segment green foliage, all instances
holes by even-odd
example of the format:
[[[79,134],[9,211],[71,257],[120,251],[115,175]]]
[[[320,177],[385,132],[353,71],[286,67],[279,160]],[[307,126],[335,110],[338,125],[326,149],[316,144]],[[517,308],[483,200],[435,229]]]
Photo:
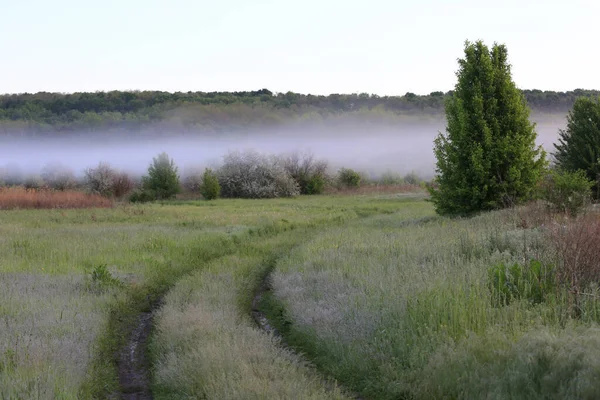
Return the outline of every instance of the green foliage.
[[[404,176],[403,179],[404,182],[411,185],[419,185],[422,181],[420,177],[418,176],[416,172],[412,171]]]
[[[289,175],[298,185],[301,194],[313,195],[322,193],[324,189],[326,181],[326,174],[328,165],[326,161],[320,160],[316,160],[312,154],[308,153],[302,154],[298,153],[294,153],[281,159],[283,167]]]
[[[580,170],[573,172],[557,169],[550,172],[544,181],[541,186],[541,197],[552,205],[555,211],[565,213],[574,216],[578,214],[589,204],[594,183],[589,180],[584,171]]]
[[[351,169],[347,168],[343,168],[339,171],[338,178],[339,182],[344,186],[350,188],[356,188],[360,186],[361,182],[361,175],[357,172]]]
[[[529,111],[525,99],[512,80],[510,66],[507,61],[507,50],[505,46],[495,44],[491,50],[480,41],[473,43],[465,42],[465,59],[459,60],[458,81],[453,95],[446,103],[447,126],[445,134],[441,134],[436,138],[434,151],[437,159],[436,180],[439,188],[431,190],[432,199],[439,214],[466,214],[514,205],[526,199],[531,195],[545,165],[545,154],[542,148],[535,145],[536,134],[534,125],[529,120]]]
[[[123,130],[131,132],[133,128],[140,128],[160,122],[164,124],[174,117],[178,128],[182,124],[209,131],[223,129],[224,124],[229,129],[246,128],[250,125],[262,126],[294,120],[311,120],[320,121],[324,118],[336,118],[344,114],[355,122],[354,114],[363,120],[365,115],[382,119],[382,112],[393,116],[410,114],[435,115],[443,111],[445,101],[452,93],[433,92],[428,95],[417,95],[409,92],[402,96],[381,96],[364,93],[356,94],[334,94],[327,96],[305,95],[291,92],[274,94],[265,88],[257,91],[235,92],[186,92],[138,91],[84,92],[67,94],[42,92],[33,94],[22,94],[0,95],[0,124],[13,134],[56,132],[100,131]],[[565,113],[570,109],[577,97],[597,98],[599,91],[578,89],[570,92],[527,90],[522,92],[531,106],[539,111]]]
[[[570,171],[575,171],[580,170],[584,171],[589,180],[596,181],[600,178],[600,164],[598,160],[600,157],[600,98],[596,101],[586,98],[580,98],[575,101],[573,109],[569,111],[567,118],[567,126],[566,130],[560,130],[558,143],[555,144],[556,151],[554,154],[556,161],[558,167]],[[598,185],[596,185],[595,195],[598,197]]]
[[[157,199],[156,195],[153,191],[149,190],[135,190],[129,197],[129,201],[133,203],[144,203],[153,201]]]
[[[220,195],[221,188],[218,179],[217,175],[209,168],[207,168],[204,173],[202,178],[202,182],[200,186],[200,192],[206,200],[210,200],[217,199]]]
[[[303,194],[313,195],[322,194],[324,190],[326,182],[324,175],[315,175],[309,178],[305,183],[304,190]]]
[[[142,185],[145,191],[149,191],[154,193],[156,199],[162,200],[174,198],[176,194],[180,192],[180,181],[178,173],[178,169],[175,165],[173,160],[168,157],[167,153],[163,152],[153,159],[153,161],[148,169],[148,176],[142,177]]]
[[[383,184],[384,185],[399,185],[405,183],[404,180],[403,176],[399,174],[388,170],[388,171],[384,172],[379,179],[379,183]]]
[[[492,297],[493,303],[498,306],[508,305],[512,300],[527,300],[535,304],[541,303],[551,294],[555,292],[556,285],[555,272],[554,267],[543,263],[537,260],[531,260],[528,265],[522,265],[518,263],[507,265],[500,263],[489,269],[488,274],[488,282]]]
[[[103,291],[111,287],[120,287],[124,284],[120,280],[114,277],[108,269],[106,264],[99,264],[92,269],[89,273],[90,280],[89,285],[90,290]]]

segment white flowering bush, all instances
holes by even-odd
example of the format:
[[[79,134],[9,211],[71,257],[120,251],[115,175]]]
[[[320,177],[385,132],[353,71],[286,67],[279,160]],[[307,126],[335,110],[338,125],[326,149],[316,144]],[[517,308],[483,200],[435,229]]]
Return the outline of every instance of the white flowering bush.
[[[280,158],[272,156],[268,156],[252,151],[241,152],[232,152],[224,156],[224,164],[217,172],[217,176],[221,189],[221,197],[248,198],[264,198],[291,197],[299,194],[300,190],[298,185],[285,169]]]

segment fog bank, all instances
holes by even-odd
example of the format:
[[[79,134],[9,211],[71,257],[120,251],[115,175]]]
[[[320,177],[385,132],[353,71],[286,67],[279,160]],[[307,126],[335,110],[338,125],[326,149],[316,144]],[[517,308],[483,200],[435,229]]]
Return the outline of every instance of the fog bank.
[[[153,157],[164,150],[173,158],[183,174],[188,170],[199,167],[218,166],[223,155],[230,151],[251,149],[264,153],[279,154],[297,151],[313,153],[317,158],[326,159],[333,168],[348,167],[376,176],[386,171],[401,173],[415,172],[424,177],[430,177],[434,175],[435,159],[433,153],[433,141],[438,132],[445,130],[445,123],[442,119],[394,126],[373,126],[351,129],[335,127],[304,130],[284,129],[273,130],[268,132],[249,131],[244,133],[211,135],[188,133],[182,135],[175,133],[153,138],[138,135],[118,137],[96,133],[64,138],[52,138],[0,139],[0,168],[24,175],[39,174],[46,165],[59,163],[73,170],[77,175],[81,175],[85,168],[94,166],[103,161],[117,168],[136,175],[144,174]],[[553,151],[553,145],[561,128],[566,124],[564,116],[535,116],[531,119],[537,122],[538,142],[549,152]]]

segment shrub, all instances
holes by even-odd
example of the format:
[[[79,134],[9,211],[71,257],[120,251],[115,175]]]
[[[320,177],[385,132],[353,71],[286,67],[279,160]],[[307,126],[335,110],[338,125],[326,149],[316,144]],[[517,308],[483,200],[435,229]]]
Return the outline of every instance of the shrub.
[[[600,216],[593,214],[588,214],[577,219],[568,221],[566,225],[552,225],[550,229],[551,239],[558,256],[557,267],[557,278],[560,284],[577,297],[585,289],[591,285],[600,283],[600,228]]]
[[[123,283],[118,279],[113,276],[108,269],[106,264],[100,264],[95,267],[89,272],[89,276],[88,289],[95,292],[102,292],[106,291],[109,287],[122,287]]]
[[[322,194],[325,188],[326,184],[326,180],[324,175],[313,175],[305,184],[304,194],[311,195]]]
[[[584,171],[571,172],[562,170],[552,170],[541,185],[541,197],[545,200],[549,202],[555,211],[569,214],[574,216],[581,212],[585,206],[589,203],[591,196],[591,190],[594,183],[588,180]]]
[[[342,168],[339,172],[338,176],[338,180],[340,183],[342,185],[349,188],[356,188],[360,186],[361,182],[361,177],[359,173],[351,169],[346,168]]]
[[[380,183],[384,185],[400,185],[405,183],[404,178],[399,174],[395,173],[391,171],[386,171],[386,172],[382,174],[379,180]]]
[[[31,175],[26,177],[24,181],[24,185],[23,185],[25,189],[41,189],[44,187],[45,183],[43,179],[39,176],[33,175]]]
[[[130,195],[129,200],[130,202],[135,203],[143,203],[153,201],[157,199],[156,195],[153,191],[149,190],[136,190]]]
[[[52,164],[46,165],[43,169],[41,176],[44,181],[46,185],[53,189],[61,191],[72,189],[76,186],[76,181],[75,176],[72,170],[65,166],[59,163]]]
[[[121,198],[125,196],[133,190],[134,186],[134,182],[127,173],[123,172],[118,172],[113,176],[112,187],[112,191],[113,195],[117,198]]]
[[[503,263],[497,265],[491,268],[488,272],[488,282],[492,295],[492,299],[495,305],[508,305],[512,300],[519,299],[525,299],[535,304],[540,303],[545,300],[547,296],[553,292],[555,288],[555,275],[554,267],[543,263],[537,260],[532,260],[526,265],[522,265],[518,263],[508,266]]]
[[[268,157],[252,151],[241,153],[235,152],[224,155],[224,163],[217,173],[218,180],[221,187],[221,192],[224,197],[257,198],[291,197],[299,194],[298,184],[291,178],[283,166],[280,159],[276,157]]]
[[[147,195],[153,194],[156,199],[169,199],[174,197],[181,191],[178,170],[173,161],[167,154],[163,152],[154,158],[148,169],[148,175],[142,178],[142,186]]]
[[[321,194],[325,186],[325,179],[328,165],[326,161],[322,160],[316,160],[312,154],[308,153],[301,154],[299,153],[293,153],[282,160],[284,168],[294,181],[298,184],[301,194]]]
[[[206,200],[212,200],[218,198],[221,190],[217,176],[211,169],[207,168],[204,173],[202,177],[202,181],[200,187],[200,192]]]
[[[187,191],[191,192],[196,193],[200,192],[202,181],[203,173],[201,169],[193,168],[192,170],[188,170],[185,175],[183,179],[183,186]]]
[[[107,197],[111,197],[113,194],[113,185],[116,172],[111,168],[109,164],[102,162],[100,162],[96,168],[87,168],[84,172],[84,183],[88,190],[92,193],[98,194]]]
[[[412,185],[419,185],[422,181],[420,177],[415,173],[417,172],[412,171],[404,176],[403,179],[405,183]]]

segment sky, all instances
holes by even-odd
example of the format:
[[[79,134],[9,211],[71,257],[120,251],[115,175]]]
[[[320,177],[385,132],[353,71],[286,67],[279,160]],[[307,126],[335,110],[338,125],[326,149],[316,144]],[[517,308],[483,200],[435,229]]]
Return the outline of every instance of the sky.
[[[600,54],[598,50],[600,1],[594,0],[419,0],[119,0],[0,0],[0,93],[101,91],[116,90],[213,91],[240,91],[267,88],[275,92],[294,92],[318,94],[367,92],[382,95],[401,95],[407,92],[422,94],[453,89],[456,81],[457,59],[462,56],[465,40],[484,40],[489,46],[495,42],[507,45],[515,83],[521,88],[564,91],[578,88],[600,89]]]

